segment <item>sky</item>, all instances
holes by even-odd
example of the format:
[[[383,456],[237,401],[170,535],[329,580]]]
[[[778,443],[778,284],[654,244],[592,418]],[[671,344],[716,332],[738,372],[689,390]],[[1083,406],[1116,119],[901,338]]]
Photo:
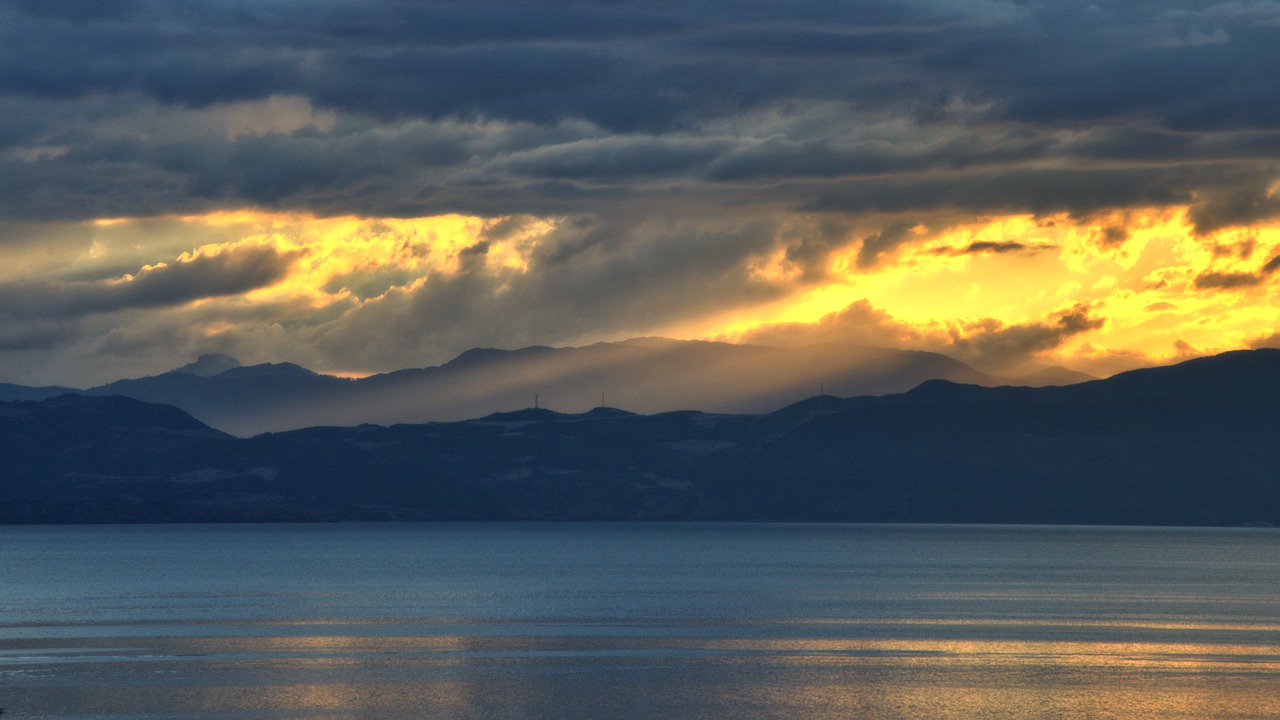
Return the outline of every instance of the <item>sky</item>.
[[[225,353],[247,363],[291,361],[322,372],[355,375],[439,364],[472,347],[565,346],[646,336],[789,345],[839,342],[941,351],[989,372],[1017,372],[1052,363],[1099,375],[1233,349],[1280,345],[1280,2],[901,0],[424,2],[371,0],[7,0],[0,4],[0,381],[81,387],[178,368],[204,353]]]

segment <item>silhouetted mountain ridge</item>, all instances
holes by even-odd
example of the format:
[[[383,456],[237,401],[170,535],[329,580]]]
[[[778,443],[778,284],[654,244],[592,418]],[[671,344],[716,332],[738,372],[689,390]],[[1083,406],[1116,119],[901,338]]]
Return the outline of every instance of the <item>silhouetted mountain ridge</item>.
[[[544,346],[531,346],[515,350],[506,350],[495,348],[475,348],[465,351],[440,367],[450,369],[471,369],[495,363],[507,363],[524,359],[535,356],[540,356],[555,352],[555,348]]]
[[[39,400],[71,393],[80,393],[84,391],[72,388],[57,386],[26,386],[8,383],[0,383],[0,400],[6,401]]]
[[[394,424],[467,419],[531,405],[536,395],[544,407],[564,412],[581,412],[602,404],[645,414],[687,409],[726,413],[765,413],[824,390],[839,396],[900,393],[934,377],[991,386],[1003,382],[944,355],[919,351],[836,345],[784,348],[658,338],[639,338],[576,348],[529,347],[516,350],[472,348],[442,366],[397,371],[354,380],[318,374],[290,362],[244,366],[228,356],[206,355],[188,366],[156,376],[119,381],[83,391],[95,395],[119,394],[180,407],[214,427],[243,436],[320,425]],[[56,393],[0,393],[0,399],[39,399]]]
[[[173,372],[179,372],[202,377],[211,377],[221,373],[242,366],[237,359],[221,354],[203,354],[194,362],[174,370]]]
[[[1280,351],[1246,351],[1065,387],[996,389],[931,380],[904,394],[843,398],[816,395],[767,414],[742,415],[686,411],[641,415],[604,407],[574,414],[533,407],[460,422],[310,428],[241,439],[211,430],[179,410],[118,398],[67,396],[36,402],[0,402],[0,447],[7,462],[0,490],[0,521],[57,522],[239,520],[519,519],[562,520],[656,519],[1225,525],[1280,524],[1280,386]]]
[[[1112,395],[1124,395],[1135,397],[1146,395],[1178,395],[1189,398],[1249,399],[1262,397],[1280,399],[1280,349],[1263,348],[1254,350],[1241,350],[1192,359],[1170,366],[1140,369],[1118,374],[1107,379],[1084,383],[1074,387],[1075,392],[1105,392]]]

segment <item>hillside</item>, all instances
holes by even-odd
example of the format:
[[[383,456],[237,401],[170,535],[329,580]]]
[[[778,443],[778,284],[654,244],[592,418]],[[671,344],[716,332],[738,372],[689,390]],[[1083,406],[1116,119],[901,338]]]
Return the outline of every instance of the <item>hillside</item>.
[[[563,412],[583,412],[603,404],[645,414],[691,409],[720,413],[765,413],[824,391],[840,395],[880,395],[905,391],[930,378],[989,385],[1001,382],[955,360],[935,353],[837,345],[783,348],[647,338],[575,348],[528,347],[518,350],[472,349],[441,366],[397,371],[354,380],[319,374],[289,362],[245,367],[226,356],[205,356],[188,366],[152,377],[124,380],[82,391],[92,395],[120,395],[181,408],[214,427],[243,437],[319,425],[397,424],[463,420],[537,404]],[[35,399],[59,395],[66,389],[4,393],[0,387],[0,400]]]
[[[355,519],[666,519],[1223,525],[1280,524],[1280,351],[1260,350],[1228,354],[1067,387],[994,389],[932,380],[907,393],[878,397],[815,397],[763,416],[680,412],[640,415],[602,407],[579,415],[532,409],[458,422],[392,426],[318,427],[239,440],[208,429],[180,411],[121,399],[66,397],[38,402],[0,403],[0,430],[8,463],[0,498],[0,520],[7,522]]]

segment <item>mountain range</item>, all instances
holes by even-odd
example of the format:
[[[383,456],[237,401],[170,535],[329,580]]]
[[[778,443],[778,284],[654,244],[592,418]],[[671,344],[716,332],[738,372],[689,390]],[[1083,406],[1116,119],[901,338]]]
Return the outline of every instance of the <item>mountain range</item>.
[[[72,392],[96,396],[118,395],[180,407],[211,426],[242,437],[321,425],[389,424],[463,420],[534,405],[572,413],[606,405],[644,414],[693,409],[716,413],[765,413],[821,392],[847,396],[901,393],[933,378],[982,385],[1021,384],[1064,384],[1092,378],[1063,368],[1047,368],[1026,379],[996,378],[938,353],[855,346],[833,345],[794,348],[643,338],[574,348],[529,347],[517,350],[472,349],[441,366],[399,371],[355,379],[319,374],[289,362],[245,366],[225,355],[206,355],[188,365],[157,376],[123,380],[83,390],[0,385],[0,400],[34,400]]]
[[[1226,525],[1275,525],[1280,514],[1280,349],[1233,352],[1062,387],[986,387],[931,379],[904,393],[844,398],[821,394],[766,414],[671,412],[643,415],[605,407],[569,414],[536,407],[463,421],[384,426],[318,427],[239,438],[209,427],[179,409],[118,396],[68,395],[44,400],[0,402],[0,455],[6,459],[0,491],[0,522],[139,522],[283,520],[718,520]]]

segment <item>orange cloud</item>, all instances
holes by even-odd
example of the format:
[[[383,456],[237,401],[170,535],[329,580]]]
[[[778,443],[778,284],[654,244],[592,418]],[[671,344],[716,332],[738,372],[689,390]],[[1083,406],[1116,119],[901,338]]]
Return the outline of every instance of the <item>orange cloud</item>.
[[[909,235],[896,224],[858,245],[831,253],[828,280],[808,287],[797,285],[789,300],[706,332],[706,337],[786,344],[842,339],[857,343],[928,347],[980,363],[1011,362],[1018,359],[1074,365],[1100,373],[1182,357],[1188,344],[1206,353],[1241,347],[1269,335],[1280,321],[1280,284],[1272,281],[1280,265],[1280,227],[1232,227],[1201,234],[1185,207],[1129,210],[1090,217],[1011,215],[918,229]],[[871,242],[876,263],[868,265],[867,241]]]
[[[617,339],[624,332],[787,345],[833,342],[938,350],[996,371],[1038,363],[1064,364],[1098,374],[1186,356],[1188,349],[1208,353],[1269,341],[1280,324],[1280,228],[1260,225],[1199,232],[1187,207],[1132,209],[1090,216],[1020,214],[963,219],[940,217],[907,222],[900,219],[828,221],[801,215],[774,223],[772,234],[737,259],[741,287],[770,288],[766,293],[704,298],[664,325],[610,327],[605,316],[574,339]],[[144,220],[115,218],[93,223],[93,243],[73,265],[81,276],[98,279],[151,277],[155,269],[199,260],[212,268],[218,258],[287,258],[273,266],[269,282],[246,282],[240,292],[210,293],[199,323],[208,336],[230,337],[238,332],[287,337],[292,326],[325,327],[358,308],[403,305],[430,286],[450,285],[449,295],[481,292],[494,296],[466,301],[502,313],[501,292],[553,270],[563,279],[575,277],[567,262],[597,263],[603,246],[564,232],[568,221],[522,216],[489,219],[457,215],[417,218],[318,217],[310,214],[241,210]],[[654,277],[646,290],[656,297],[664,292],[662,277]],[[265,330],[274,313],[291,313],[276,330]],[[190,238],[191,245],[175,253],[173,238]],[[573,292],[607,294],[614,289],[594,286]],[[327,367],[343,370],[333,350]],[[374,343],[378,327],[360,329]],[[357,370],[366,372],[377,363],[367,358]],[[109,270],[134,263],[123,275]],[[139,239],[171,238],[151,245]],[[361,315],[382,318],[391,310]]]

